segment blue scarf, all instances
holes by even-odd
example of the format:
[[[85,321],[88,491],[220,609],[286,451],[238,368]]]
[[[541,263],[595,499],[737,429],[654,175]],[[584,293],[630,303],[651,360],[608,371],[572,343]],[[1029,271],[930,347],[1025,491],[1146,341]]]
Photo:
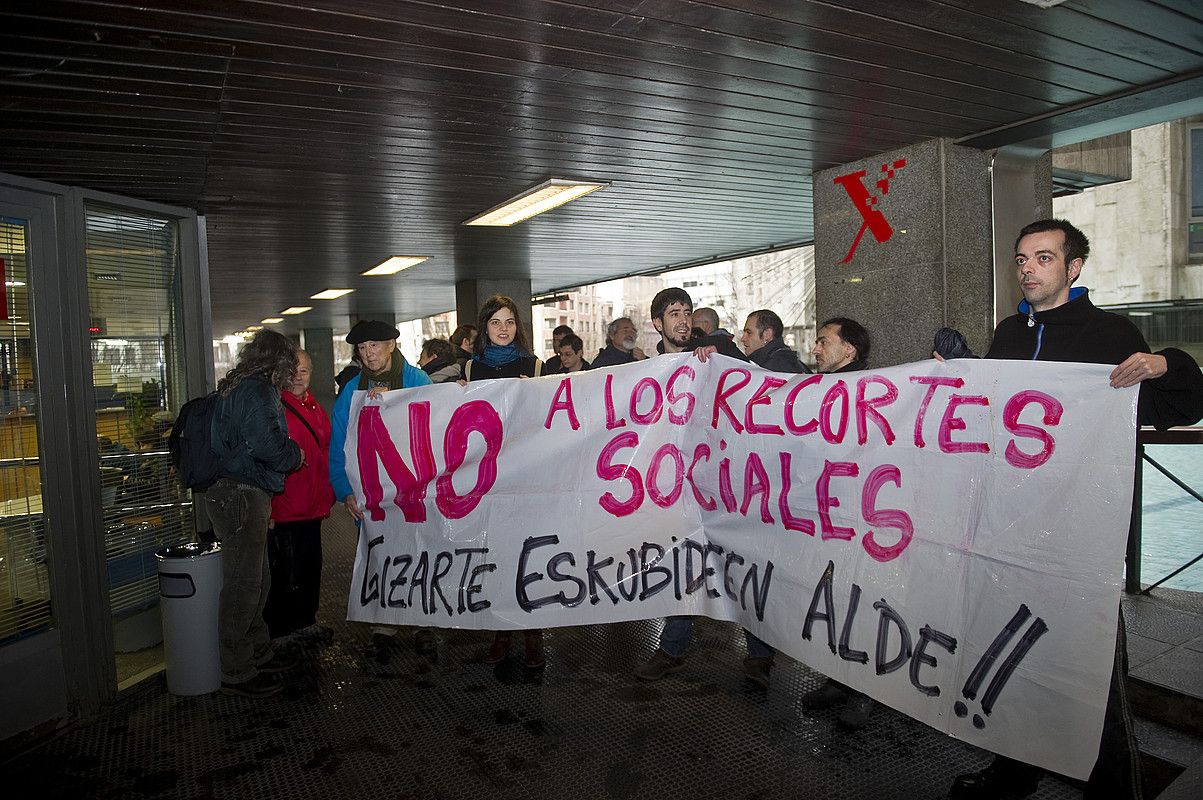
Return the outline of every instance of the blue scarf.
[[[521,355],[516,345],[512,344],[507,346],[499,346],[489,343],[486,346],[483,356],[477,356],[476,359],[481,361],[490,368],[498,368],[519,359]]]

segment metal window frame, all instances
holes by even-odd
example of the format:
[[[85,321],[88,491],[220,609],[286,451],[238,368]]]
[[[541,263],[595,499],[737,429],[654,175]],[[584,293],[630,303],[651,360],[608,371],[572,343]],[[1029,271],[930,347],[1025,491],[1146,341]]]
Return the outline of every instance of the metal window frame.
[[[31,251],[30,304],[33,335],[32,349],[39,390],[39,439],[51,596],[66,682],[67,713],[87,718],[117,695],[112,621],[106,572],[97,447],[94,422],[89,304],[86,263],[86,203],[94,201],[133,212],[156,214],[178,222],[180,251],[177,298],[181,315],[186,381],[189,397],[208,391],[214,385],[205,222],[193,210],[96,191],[69,187],[0,173],[0,195],[8,206],[30,206]]]
[[[1196,216],[1192,213],[1194,208],[1193,166],[1196,157],[1193,146],[1194,138],[1192,134],[1195,130],[1203,131],[1203,122],[1197,123],[1186,123],[1185,128],[1185,137],[1184,150],[1186,195],[1184,206],[1186,217],[1186,240],[1184,247],[1187,263],[1198,263],[1203,262],[1203,250],[1192,251],[1190,240],[1190,225],[1195,224],[1203,224],[1203,216]],[[1200,137],[1200,144],[1203,149],[1203,137]],[[1203,152],[1199,155],[1203,159]]]

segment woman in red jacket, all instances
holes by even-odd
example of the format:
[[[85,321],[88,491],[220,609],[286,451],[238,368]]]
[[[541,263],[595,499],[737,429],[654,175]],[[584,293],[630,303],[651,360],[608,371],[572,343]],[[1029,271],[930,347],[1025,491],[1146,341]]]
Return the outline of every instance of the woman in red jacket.
[[[316,622],[322,566],[321,523],[328,516],[335,499],[328,472],[328,453],[331,435],[331,424],[327,415],[309,391],[312,363],[309,355],[302,351],[298,355],[298,366],[290,384],[281,395],[290,438],[299,445],[305,456],[302,467],[286,476],[283,492],[274,496],[272,503],[272,528],[267,537],[271,584],[263,614],[273,639],[297,631],[319,633]]]

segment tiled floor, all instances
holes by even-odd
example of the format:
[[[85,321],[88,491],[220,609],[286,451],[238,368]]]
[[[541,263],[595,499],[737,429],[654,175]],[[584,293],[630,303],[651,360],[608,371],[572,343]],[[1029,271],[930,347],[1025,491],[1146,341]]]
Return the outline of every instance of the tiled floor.
[[[878,708],[870,728],[854,735],[834,725],[835,712],[810,713],[801,709],[800,695],[819,684],[820,676],[784,658],[774,672],[771,690],[761,692],[744,682],[739,668],[743,653],[742,634],[734,626],[702,620],[697,624],[686,670],[654,684],[639,684],[629,673],[655,646],[659,623],[645,622],[548,630],[547,668],[532,674],[512,660],[490,668],[481,659],[490,637],[480,632],[440,631],[437,658],[420,658],[408,644],[377,657],[365,628],[342,622],[355,532],[337,515],[324,534],[327,554],[322,622],[335,628],[332,643],[303,645],[304,666],[293,674],[287,693],[256,701],[218,695],[184,699],[167,694],[160,676],[127,693],[99,719],[74,728],[1,767],[7,798],[409,798],[496,800],[503,798],[722,798],[837,798],[882,800],[944,797],[953,775],[985,764],[987,755],[887,709]],[[1045,778],[1038,798],[1079,798],[1080,792],[1053,778]]]
[[[1123,605],[1128,634],[1129,650],[1129,671],[1132,676],[1197,698],[1203,698],[1203,593],[1159,589],[1153,590],[1152,596],[1135,596],[1126,598]]]

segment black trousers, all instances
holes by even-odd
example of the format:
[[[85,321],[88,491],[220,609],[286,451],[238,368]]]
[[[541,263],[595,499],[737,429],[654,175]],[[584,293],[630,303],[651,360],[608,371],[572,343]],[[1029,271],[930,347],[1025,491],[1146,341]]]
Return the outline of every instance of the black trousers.
[[[322,563],[321,526],[323,520],[319,519],[291,522],[277,522],[274,528],[268,532],[267,552],[271,578],[271,585],[263,615],[273,639],[315,623],[319,599]]]

